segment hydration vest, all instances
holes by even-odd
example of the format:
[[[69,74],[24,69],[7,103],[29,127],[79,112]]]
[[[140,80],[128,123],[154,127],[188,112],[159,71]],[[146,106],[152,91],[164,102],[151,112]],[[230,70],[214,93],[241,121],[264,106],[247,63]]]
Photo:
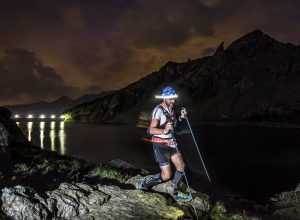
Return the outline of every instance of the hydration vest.
[[[166,118],[166,122],[165,123],[160,125],[160,124],[156,127],[159,128],[164,129],[166,124],[166,123],[171,122],[175,128],[176,124],[177,126],[177,121],[174,114],[170,114],[166,109],[159,104],[160,105],[157,105],[154,109],[154,110],[161,109]],[[150,125],[152,120],[153,110],[150,117],[150,123],[147,129],[147,134],[151,136],[153,135],[151,134],[150,133]]]

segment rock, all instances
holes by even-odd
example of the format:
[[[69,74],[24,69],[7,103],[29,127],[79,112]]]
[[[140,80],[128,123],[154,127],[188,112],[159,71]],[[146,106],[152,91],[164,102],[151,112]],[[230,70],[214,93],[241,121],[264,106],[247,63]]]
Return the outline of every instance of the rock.
[[[271,198],[269,203],[271,208],[274,210],[272,216],[276,219],[300,219],[300,191],[288,191],[290,192],[285,192],[278,194]]]
[[[79,184],[81,183],[73,184],[64,183],[59,186],[59,188],[53,191],[45,193],[50,197],[46,200],[47,206],[50,211],[55,217],[64,218],[70,218],[74,216],[79,216],[84,215],[96,209],[101,205],[105,203],[109,198],[109,196],[102,192],[101,192],[94,188],[85,184]]]
[[[50,219],[51,214],[47,208],[44,204],[39,201],[43,200],[33,189],[26,187],[16,186],[12,188],[4,188],[2,191],[2,210],[7,216],[17,220],[30,219],[37,219],[35,220],[44,219]]]
[[[127,162],[119,159],[115,159],[109,162],[110,167],[111,166],[119,169],[121,168],[122,169],[136,169],[136,167],[131,164],[130,164]]]
[[[295,190],[296,191],[300,191],[300,183],[299,183]]]
[[[92,186],[82,183],[62,183],[57,190],[50,191],[40,195],[31,188],[22,186],[16,186],[12,188],[6,188],[2,190],[2,212],[11,218],[16,219],[40,220],[45,219],[104,219],[180,219],[184,216],[184,212],[179,208],[168,205],[167,199],[162,195],[154,193],[150,193],[139,190],[123,190],[116,186],[106,186],[102,185]]]
[[[108,200],[109,196],[102,192],[101,192],[94,188],[84,184],[74,184],[62,183],[57,190],[45,193],[49,197],[42,197],[39,195],[32,189],[28,187],[18,186],[11,188],[6,188],[2,190],[2,210],[6,215],[15,219],[50,219],[51,217],[66,218],[70,218],[73,216],[78,216],[86,214],[92,210],[96,209]]]
[[[300,206],[296,207],[293,207],[281,209],[274,211],[272,215],[272,219],[279,220],[299,220],[300,218]]]
[[[0,121],[0,147],[7,147],[8,145],[8,138],[9,134],[8,132],[2,123]]]
[[[99,207],[97,219],[180,219],[184,216],[184,212],[178,208],[167,205],[167,199],[163,196],[159,194],[154,193],[150,193],[139,190],[122,190],[116,186],[106,186],[98,185],[98,189],[106,193],[111,196],[111,199],[106,203],[103,206]]]
[[[288,191],[290,192],[285,192],[278,194],[271,198],[269,204],[270,202],[271,207],[275,209],[285,208],[295,206],[299,206],[300,204],[300,191]]]
[[[24,134],[23,134],[21,130],[16,123],[16,122],[10,119],[11,115],[11,113],[8,109],[1,107],[0,107],[0,143],[2,142],[6,142],[3,144],[7,144],[4,146],[9,146],[19,144],[24,144],[28,143],[28,141]],[[1,138],[2,136],[2,140],[1,142]]]
[[[207,195],[197,192],[191,188],[192,196],[193,194],[194,204],[195,208],[201,211],[206,212],[210,209],[211,205],[210,204],[209,198]],[[174,185],[170,179],[169,181],[156,185],[152,187],[152,190],[163,193],[166,193],[172,195],[174,191]],[[135,186],[136,183],[150,177],[151,176],[142,177],[138,175],[138,176],[133,177],[128,180],[127,181],[128,184],[131,184]],[[192,207],[192,201],[188,203],[183,203],[186,205]]]

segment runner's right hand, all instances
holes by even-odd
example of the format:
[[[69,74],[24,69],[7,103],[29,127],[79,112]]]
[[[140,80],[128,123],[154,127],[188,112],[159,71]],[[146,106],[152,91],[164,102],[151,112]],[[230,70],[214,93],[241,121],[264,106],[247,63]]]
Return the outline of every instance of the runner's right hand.
[[[168,122],[165,127],[165,130],[166,134],[169,133],[170,130],[174,130],[173,125],[172,127],[172,123]]]

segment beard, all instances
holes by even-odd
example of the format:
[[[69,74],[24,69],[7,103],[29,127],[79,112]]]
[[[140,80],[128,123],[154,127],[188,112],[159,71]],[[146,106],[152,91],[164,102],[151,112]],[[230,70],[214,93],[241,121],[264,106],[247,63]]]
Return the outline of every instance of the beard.
[[[171,109],[173,109],[174,105],[174,103],[170,103],[166,105]]]

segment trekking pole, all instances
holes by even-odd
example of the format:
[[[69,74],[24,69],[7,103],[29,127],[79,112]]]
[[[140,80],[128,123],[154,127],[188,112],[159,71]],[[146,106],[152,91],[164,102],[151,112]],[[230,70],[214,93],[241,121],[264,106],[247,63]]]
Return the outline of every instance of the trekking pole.
[[[192,200],[192,206],[194,210],[195,214],[197,220],[199,219],[198,216],[195,206],[194,202],[194,198],[193,198],[191,190],[189,184],[185,171],[186,170],[183,170],[184,176],[187,186],[188,192],[189,190],[189,195],[191,196]],[[177,146],[174,148],[176,148],[176,152],[179,153]]]
[[[189,128],[195,144],[196,148],[200,158],[205,171],[209,181],[211,184],[211,180],[206,168],[204,161],[202,157],[198,146],[196,141],[192,130],[188,119],[187,115],[185,115],[185,118],[187,122]]]
[[[199,219],[198,216],[195,206],[194,202],[194,198],[193,198],[191,190],[189,185],[185,171],[184,170],[184,175],[188,190],[190,195],[192,199],[192,206],[194,210],[196,217],[197,220]]]

